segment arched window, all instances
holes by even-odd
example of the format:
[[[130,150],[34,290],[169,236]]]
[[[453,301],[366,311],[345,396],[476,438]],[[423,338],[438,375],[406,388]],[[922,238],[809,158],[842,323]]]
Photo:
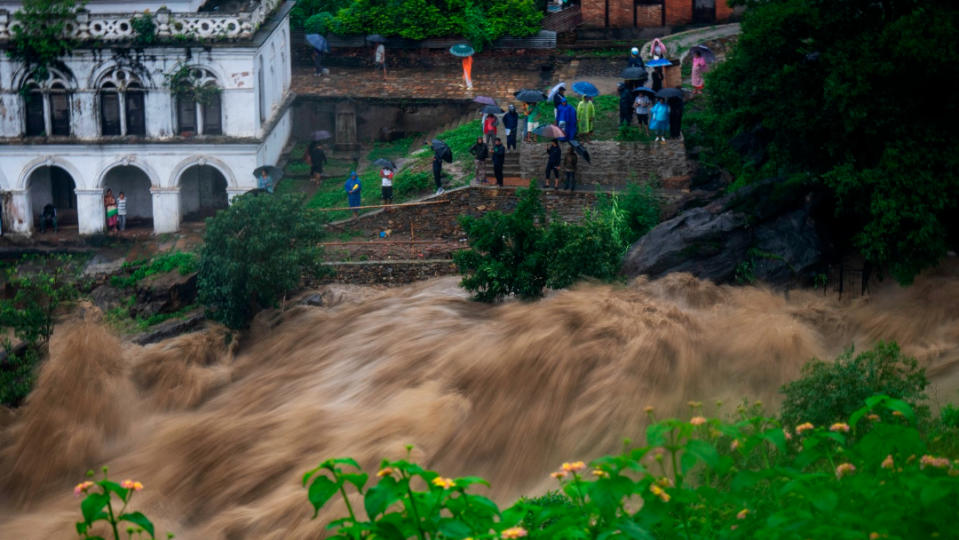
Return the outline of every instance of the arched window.
[[[182,92],[176,96],[176,105],[177,125],[179,134],[183,136],[196,135],[222,135],[222,113],[220,89],[215,76],[207,70],[200,68],[194,68],[189,71],[192,84],[192,90],[188,92]]]
[[[26,92],[23,93],[25,116],[25,135],[30,136],[42,136],[46,135],[65,136],[70,136],[70,99],[71,95],[70,86],[65,75],[54,69],[50,69],[47,79],[39,82],[32,78],[25,82]]]
[[[144,89],[136,75],[124,68],[118,68],[109,72],[102,78],[99,86],[101,129],[101,134],[105,136],[126,135],[145,135],[144,93]]]

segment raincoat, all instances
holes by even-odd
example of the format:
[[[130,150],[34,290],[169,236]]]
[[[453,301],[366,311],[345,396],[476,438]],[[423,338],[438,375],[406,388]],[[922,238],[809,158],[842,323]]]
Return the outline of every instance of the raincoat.
[[[344,189],[348,195],[348,203],[350,207],[357,207],[361,205],[361,183],[355,171],[352,171],[349,178],[347,180],[344,185]]]
[[[564,101],[557,110],[557,122],[565,122],[564,132],[566,133],[566,137],[560,138],[561,141],[574,140],[577,133],[577,116],[575,110]]]
[[[595,114],[595,106],[592,100],[583,99],[577,106],[577,115],[578,119],[581,123],[581,131],[584,133],[589,133],[593,131]]]
[[[651,114],[650,129],[655,130],[669,130],[669,107],[664,103],[658,102],[651,108]]]

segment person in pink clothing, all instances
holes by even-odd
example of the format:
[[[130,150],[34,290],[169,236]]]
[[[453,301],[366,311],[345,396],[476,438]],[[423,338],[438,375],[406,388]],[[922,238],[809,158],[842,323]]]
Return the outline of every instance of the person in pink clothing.
[[[665,58],[667,57],[668,51],[666,47],[660,39],[655,38],[652,42],[650,49],[650,53],[653,59]]]
[[[492,146],[493,141],[496,137],[497,131],[496,125],[498,121],[495,115],[489,113],[484,120],[483,130],[487,146]]]
[[[694,89],[694,94],[700,94],[704,86],[704,80],[703,75],[707,68],[707,63],[700,51],[694,49],[693,53],[691,81]]]

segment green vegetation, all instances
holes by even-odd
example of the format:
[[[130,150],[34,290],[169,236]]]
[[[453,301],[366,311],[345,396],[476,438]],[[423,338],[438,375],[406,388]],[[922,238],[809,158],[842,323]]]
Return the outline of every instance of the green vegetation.
[[[339,34],[378,34],[418,40],[437,37],[465,37],[478,51],[504,35],[519,37],[532,35],[539,31],[543,13],[532,0],[506,0],[499,2],[484,0],[412,0],[404,2],[392,2],[383,0],[299,0],[290,17],[293,27],[319,33],[331,32]]]
[[[544,287],[564,288],[585,277],[610,281],[618,276],[622,258],[630,244],[658,223],[658,205],[649,188],[630,187],[625,197],[614,195],[600,205],[598,212],[587,214],[580,224],[565,223],[557,218],[547,221],[536,183],[532,181],[529,188],[518,190],[518,203],[514,212],[507,214],[495,211],[486,213],[480,217],[462,216],[460,222],[467,236],[471,248],[454,253],[454,260],[463,275],[461,285],[474,294],[477,300],[491,302],[512,295],[525,299],[534,299],[542,296]]]
[[[170,272],[176,270],[181,275],[187,275],[197,270],[198,262],[196,253],[174,251],[161,254],[149,259],[142,259],[137,261],[124,263],[121,270],[130,273],[126,276],[115,275],[110,277],[110,284],[115,287],[124,288],[132,288],[140,281],[150,276]]]
[[[93,529],[98,522],[103,522],[109,529],[112,540],[121,540],[121,529],[127,533],[127,538],[140,537],[144,534],[155,540],[155,526],[142,512],[128,510],[133,495],[144,487],[139,481],[125,480],[119,483],[112,481],[108,478],[108,467],[102,467],[102,480],[87,480],[74,487],[74,496],[85,496],[80,504],[82,520],[75,523],[76,532],[85,540],[105,540],[102,536],[95,535]],[[95,474],[91,469],[87,474],[87,478],[92,478]],[[167,540],[175,536],[171,533],[167,533]],[[114,501],[115,496],[119,501]]]
[[[877,394],[884,394],[908,403],[923,416],[928,416],[928,408],[920,403],[927,397],[923,393],[928,383],[923,369],[919,368],[916,360],[902,354],[896,343],[880,343],[873,349],[853,356],[854,351],[850,349],[829,363],[814,359],[804,366],[800,378],[784,386],[781,391],[785,394],[781,415],[784,424],[795,425],[801,422],[811,422],[816,425],[825,425],[849,417],[868,398]]]
[[[134,41],[135,45],[151,45],[157,41],[156,30],[156,25],[152,15],[148,11],[138,16],[133,17],[130,22],[135,34]]]
[[[11,29],[12,35],[6,53],[12,59],[24,63],[36,82],[46,81],[50,69],[63,57],[69,54],[76,46],[76,41],[64,37],[66,26],[76,23],[76,15],[78,10],[82,9],[85,3],[72,0],[24,0],[18,10],[13,14],[13,18],[18,24]]]
[[[730,170],[741,182],[800,174],[810,176],[829,190],[836,204],[835,230],[845,247],[857,249],[872,263],[889,272],[901,283],[909,283],[919,271],[936,264],[949,250],[959,247],[959,184],[955,171],[959,162],[959,141],[952,135],[959,112],[959,103],[951,99],[937,100],[916,92],[924,88],[948,88],[959,76],[959,49],[940,46],[959,32],[959,11],[953,3],[908,1],[891,3],[856,0],[825,5],[804,0],[746,0],[742,36],[730,55],[708,75],[709,115],[700,118],[716,164]],[[740,152],[730,151],[730,138]]]
[[[208,308],[208,315],[232,328],[245,328],[258,310],[275,306],[286,294],[299,286],[302,277],[314,277],[322,274],[322,250],[317,244],[324,234],[322,224],[315,211],[305,206],[303,198],[292,195],[269,195],[247,194],[234,199],[230,207],[207,219],[198,277],[198,300]]]
[[[596,112],[596,116],[594,120],[594,131],[590,140],[640,140],[651,141],[652,137],[628,139],[620,138],[619,115],[619,97],[615,95],[599,95],[593,99]],[[547,123],[553,123],[554,117],[554,108],[551,102],[541,102],[536,105],[537,120],[540,124]],[[574,108],[578,106],[581,99],[572,92],[567,91],[567,103]]]

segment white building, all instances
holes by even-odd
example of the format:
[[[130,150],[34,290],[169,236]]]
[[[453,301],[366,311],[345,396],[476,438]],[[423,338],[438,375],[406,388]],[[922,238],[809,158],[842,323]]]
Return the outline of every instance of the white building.
[[[291,79],[289,11],[293,3],[279,0],[190,0],[142,1],[90,0],[67,31],[83,43],[39,81],[20,63],[0,55],[0,183],[4,230],[31,234],[45,204],[55,204],[61,223],[76,223],[80,234],[91,234],[105,230],[104,191],[125,192],[128,202],[128,223],[150,223],[157,234],[177,230],[182,220],[212,214],[234,196],[257,187],[251,171],[259,165],[274,164],[289,139],[291,127]],[[0,49],[8,46],[19,2],[0,1]],[[131,19],[146,15],[154,21],[156,43],[139,46]],[[193,93],[171,91],[169,80],[177,72],[188,88],[202,88]]]

